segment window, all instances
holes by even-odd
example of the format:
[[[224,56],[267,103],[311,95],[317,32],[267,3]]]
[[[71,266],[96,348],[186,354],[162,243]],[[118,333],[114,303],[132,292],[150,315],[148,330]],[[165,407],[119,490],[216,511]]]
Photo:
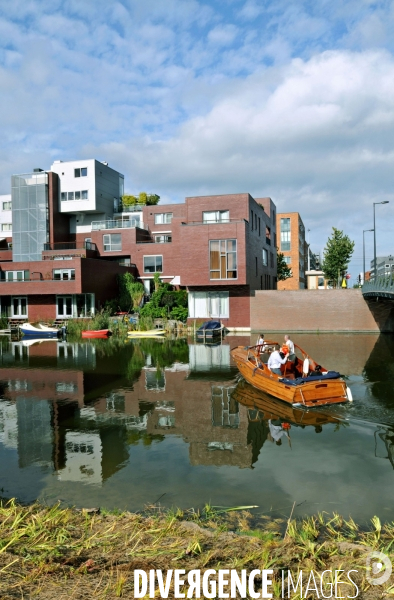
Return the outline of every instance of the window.
[[[87,168],[77,168],[75,169],[74,170],[74,176],[77,177],[82,177],[87,176]]]
[[[172,222],[173,214],[174,213],[157,213],[159,214],[155,214],[155,224],[163,224],[170,223]]]
[[[261,220],[259,216],[258,218],[258,222],[259,236],[261,235]]]
[[[5,276],[5,280],[10,282],[15,281],[28,281],[29,279],[29,274],[30,274],[28,270],[22,270],[18,271],[7,271],[3,272]]]
[[[268,266],[268,251],[266,249],[262,249],[262,258],[263,266]]]
[[[271,251],[270,253],[270,267],[273,268],[274,266],[274,255]]]
[[[266,224],[266,243],[269,245],[271,245],[271,230]]]
[[[2,209],[3,211],[12,210],[12,203],[11,201],[7,201],[2,203]]]
[[[254,216],[254,214],[252,210],[251,212],[251,228],[253,231]]]
[[[147,273],[162,272],[163,270],[163,257],[158,255],[154,256],[145,256],[143,257],[144,263],[144,272]]]
[[[60,280],[64,281],[71,280],[75,280],[75,269],[54,269],[53,272],[53,279],[56,280]]]
[[[88,190],[81,190],[83,191],[67,192],[62,192],[61,195],[61,201],[72,201],[74,200],[78,201],[82,199],[83,200],[87,200],[88,198]]]
[[[155,238],[155,243],[168,243],[172,242],[172,236],[170,235],[156,235]]]
[[[80,191],[76,191],[75,194],[75,200],[80,200],[81,198],[81,193]]]
[[[62,192],[61,195],[61,201],[67,201],[67,192]]]
[[[280,218],[280,239],[281,251],[290,251],[291,247],[291,237],[290,222],[290,218]]]
[[[12,300],[12,307],[11,305],[12,311],[12,317],[27,317],[27,298],[25,297],[13,297]]]
[[[68,201],[70,201],[74,200],[74,192],[68,192],[67,198],[68,196]]]
[[[291,264],[291,257],[287,256],[284,256],[283,259],[284,261],[287,265]]]
[[[207,318],[211,317],[220,318],[229,318],[229,291],[224,292],[189,292],[188,296],[189,312],[189,318]]]
[[[57,317],[71,317],[72,315],[73,304],[72,301],[72,296],[57,296]]]
[[[114,251],[121,251],[122,249],[121,238],[121,234],[107,234],[103,235],[103,242],[104,250],[105,252]]]
[[[256,278],[258,274],[258,259],[259,258],[255,257],[255,274]]]
[[[237,251],[236,240],[231,239],[229,240],[210,240],[210,279],[237,279]]]
[[[218,211],[207,211],[202,213],[203,217],[203,221],[204,223],[208,223],[213,222],[211,223],[222,222],[227,222],[230,220],[229,215],[229,211],[227,210],[220,210]]]
[[[4,231],[12,231],[12,223],[2,223],[1,226],[1,230]]]
[[[82,198],[83,200],[88,199],[88,190],[82,190],[81,195],[82,193]]]

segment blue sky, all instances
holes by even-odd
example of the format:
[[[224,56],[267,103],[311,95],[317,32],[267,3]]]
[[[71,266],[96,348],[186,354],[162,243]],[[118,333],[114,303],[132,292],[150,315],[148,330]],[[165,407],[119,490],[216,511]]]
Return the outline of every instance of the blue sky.
[[[249,191],[254,196],[271,196],[280,211],[299,211],[310,234],[311,246],[317,251],[323,248],[332,226],[343,229],[357,242],[351,275],[362,269],[362,230],[372,227],[372,203],[388,199],[391,204],[377,208],[378,254],[393,253],[394,181],[394,35],[394,2],[353,0],[282,1],[238,0],[216,1],[180,0],[76,1],[0,0],[0,193],[8,193],[10,173],[28,171],[37,166],[48,169],[52,161],[91,157],[106,161],[125,174],[126,190],[133,193],[143,190],[159,193],[163,202],[181,201],[187,195]],[[367,259],[372,255],[372,235],[367,233]]]

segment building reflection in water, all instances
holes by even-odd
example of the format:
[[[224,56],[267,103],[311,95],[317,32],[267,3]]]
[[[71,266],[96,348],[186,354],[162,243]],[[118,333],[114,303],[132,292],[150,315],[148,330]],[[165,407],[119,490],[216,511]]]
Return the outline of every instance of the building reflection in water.
[[[181,343],[173,345],[150,340],[118,347],[105,340],[106,345],[62,342],[47,340],[43,342],[8,342],[1,345],[0,370],[0,444],[5,448],[17,451],[20,469],[34,465],[48,472],[56,472],[59,482],[77,482],[99,486],[123,468],[132,458],[133,446],[159,443],[169,436],[179,436],[189,445],[189,460],[191,465],[252,468],[266,443],[291,444],[293,428],[314,428],[317,434],[329,423],[342,426],[340,418],[324,410],[304,412],[267,396],[245,383],[234,384],[237,372],[231,362],[229,345],[235,345],[235,340],[215,346]],[[384,429],[384,443],[393,466],[394,433]]]

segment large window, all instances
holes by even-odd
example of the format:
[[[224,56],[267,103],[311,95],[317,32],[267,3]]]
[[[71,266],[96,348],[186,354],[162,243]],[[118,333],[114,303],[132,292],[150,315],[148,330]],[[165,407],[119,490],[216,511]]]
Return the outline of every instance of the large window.
[[[217,211],[207,211],[202,213],[203,217],[203,222],[205,223],[228,222],[230,219],[228,210],[219,210]]]
[[[155,224],[167,224],[172,222],[173,214],[174,213],[157,213],[159,214],[155,214]]]
[[[12,210],[12,202],[10,201],[6,201],[2,203],[2,210],[4,211],[8,211]]]
[[[4,271],[0,274],[3,275],[5,280],[10,282],[15,281],[28,281],[29,279],[29,270],[21,270],[17,271]]]
[[[26,318],[27,316],[27,298],[25,297],[13,297],[12,300],[12,311],[11,316],[15,318],[19,317]]]
[[[143,257],[144,265],[144,272],[147,273],[162,272],[163,270],[163,257],[159,255],[155,255],[157,256],[145,256]]]
[[[72,317],[73,313],[73,307],[72,296],[57,296],[57,317],[61,317],[59,318],[66,317]]]
[[[83,177],[87,176],[87,168],[77,168],[75,169],[74,170],[74,176],[77,177]]]
[[[262,249],[262,258],[263,266],[268,266],[268,251],[266,249]]]
[[[290,251],[291,247],[291,235],[290,218],[280,218],[280,239],[281,251]]]
[[[155,243],[171,243],[172,241],[172,236],[170,235],[155,235]]]
[[[189,312],[189,318],[208,318],[212,317],[217,318],[229,318],[229,291],[225,292],[189,292],[188,296]]]
[[[237,279],[237,251],[236,240],[231,239],[229,240],[210,240],[210,279]]]
[[[104,250],[105,252],[114,251],[122,251],[121,234],[106,234],[104,235],[103,236],[103,242]]]
[[[10,223],[2,223],[1,226],[1,230],[4,231],[12,231],[12,224]]]
[[[53,272],[53,279],[56,280],[60,280],[64,281],[71,280],[75,280],[75,269],[54,269]]]
[[[83,191],[67,192],[62,192],[61,195],[61,201],[74,201],[87,200],[88,198],[88,190],[81,190]]]

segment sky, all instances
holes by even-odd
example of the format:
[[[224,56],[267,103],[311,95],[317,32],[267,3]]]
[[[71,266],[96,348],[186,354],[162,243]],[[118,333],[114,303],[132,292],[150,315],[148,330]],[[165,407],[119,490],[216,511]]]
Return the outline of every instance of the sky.
[[[248,192],[254,197],[271,196],[279,212],[300,212],[314,252],[322,251],[333,226],[342,230],[357,244],[349,270],[353,281],[362,269],[363,231],[373,227],[373,202],[391,202],[376,208],[377,255],[393,254],[394,183],[394,1],[346,0],[130,0],[119,1],[105,0],[0,0],[0,194],[10,193],[10,174],[27,172],[38,166],[48,170],[53,161],[98,158],[124,174],[126,192],[135,194],[143,190],[161,195],[161,203],[182,202],[185,196]],[[373,234],[365,233],[367,265],[373,254]]]

